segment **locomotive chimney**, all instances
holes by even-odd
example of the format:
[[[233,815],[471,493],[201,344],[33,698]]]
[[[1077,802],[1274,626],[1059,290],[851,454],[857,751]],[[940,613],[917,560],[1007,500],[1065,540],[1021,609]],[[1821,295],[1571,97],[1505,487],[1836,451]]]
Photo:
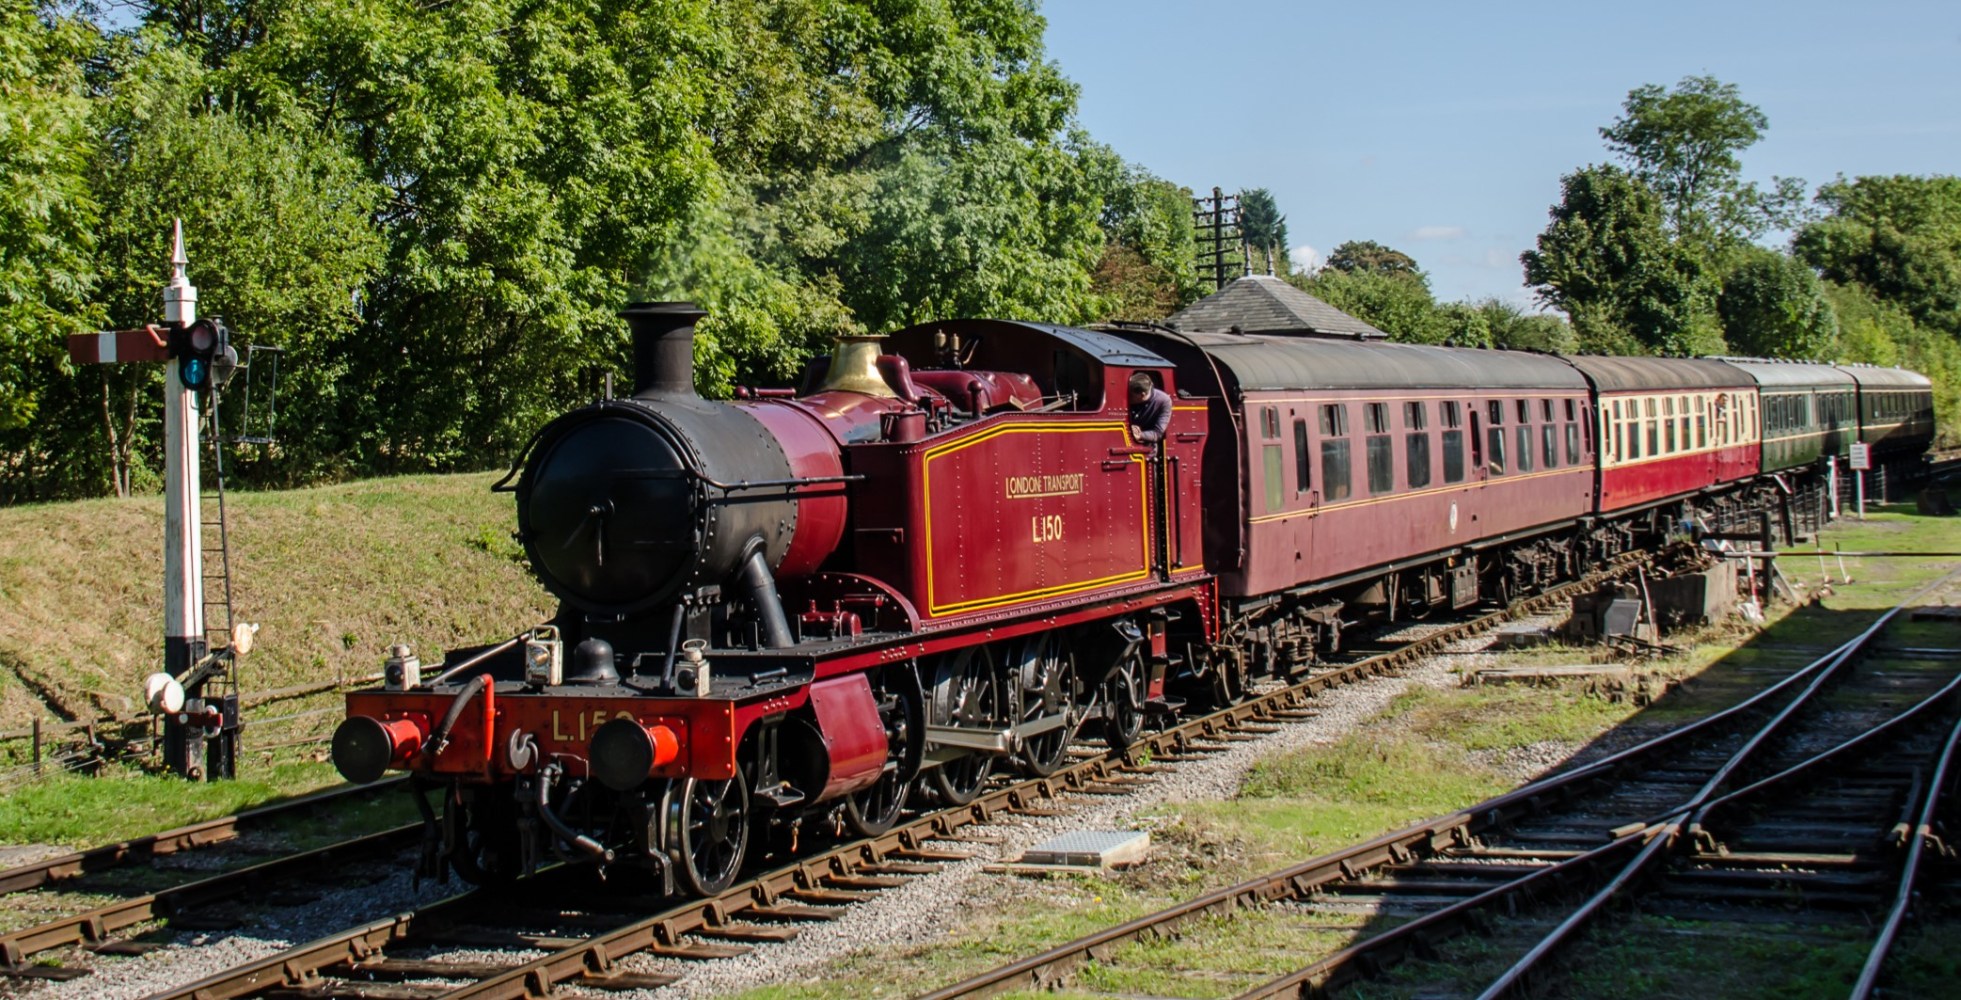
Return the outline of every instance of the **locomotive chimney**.
[[[707,314],[692,302],[632,302],[620,313],[631,329],[635,369],[633,394],[637,396],[653,394],[693,394],[692,345],[695,324]]]

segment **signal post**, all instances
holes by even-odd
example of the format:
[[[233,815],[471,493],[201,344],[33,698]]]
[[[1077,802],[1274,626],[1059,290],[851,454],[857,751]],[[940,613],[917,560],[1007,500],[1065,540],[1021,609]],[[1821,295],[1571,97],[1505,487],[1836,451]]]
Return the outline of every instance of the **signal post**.
[[[193,780],[235,777],[240,708],[236,691],[206,699],[206,682],[228,674],[236,657],[249,651],[255,627],[241,624],[218,650],[209,649],[205,618],[200,465],[200,397],[222,382],[237,362],[222,321],[197,317],[197,289],[190,283],[180,221],[174,226],[170,281],[164,290],[165,321],[135,329],[71,335],[67,340],[71,358],[76,364],[164,362],[165,374],[165,485],[163,670],[146,681],[146,702],[163,720],[163,761],[173,772]]]

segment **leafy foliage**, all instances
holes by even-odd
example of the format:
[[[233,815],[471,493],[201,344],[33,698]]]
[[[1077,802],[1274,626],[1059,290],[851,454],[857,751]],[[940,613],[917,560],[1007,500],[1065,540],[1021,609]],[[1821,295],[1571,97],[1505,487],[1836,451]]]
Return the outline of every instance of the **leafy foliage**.
[[[1239,226],[1242,238],[1260,260],[1258,267],[1271,273],[1285,274],[1291,271],[1287,258],[1288,239],[1285,216],[1279,212],[1277,205],[1270,192],[1264,188],[1240,190],[1237,197],[1240,210]]]
[[[1628,161],[1634,175],[1658,193],[1665,206],[1668,225],[1675,234],[1713,234],[1734,216],[1741,166],[1737,154],[1758,142],[1769,121],[1759,108],[1742,100],[1738,88],[1707,75],[1686,77],[1671,92],[1653,83],[1629,91],[1620,118],[1599,132],[1610,149]]]
[[[1374,241],[1357,240],[1345,242],[1335,247],[1328,257],[1325,267],[1337,271],[1352,273],[1363,272],[1390,275],[1415,275],[1420,272],[1414,259],[1401,252]]]
[[[834,336],[965,313],[1085,323],[1118,314],[1164,313],[1196,295],[1187,193],[1123,162],[1072,125],[1077,91],[1042,54],[1042,21],[1023,0],[485,0],[461,5],[382,0],[161,0],[138,6],[143,31],[112,34],[9,0],[0,54],[7,113],[37,117],[31,148],[0,132],[0,158],[17,184],[0,210],[0,338],[33,340],[37,351],[9,352],[0,383],[38,386],[0,416],[0,490],[15,498],[143,488],[156,461],[156,372],[130,367],[65,374],[50,329],[151,319],[169,217],[184,215],[205,312],[224,312],[244,339],[287,346],[282,440],[245,469],[265,483],[499,463],[599,369],[625,370],[630,352],[616,309],[636,297],[697,298],[712,312],[697,337],[698,387],[712,395],[746,381],[786,381]],[[101,246],[87,238],[99,205]],[[98,68],[85,92],[81,66]]]
[[[1709,354],[1720,350],[1721,342],[1707,314],[1712,288],[1698,258],[1668,237],[1661,197],[1642,180],[1614,166],[1585,167],[1562,178],[1562,198],[1551,210],[1551,222],[1537,240],[1537,248],[1521,254],[1527,283],[1535,287],[1538,301],[1568,313],[1582,349],[1607,353]]]
[[[1828,211],[1826,217],[1801,229],[1792,242],[1796,255],[1833,281],[1862,284],[1880,298],[1900,304],[1919,322],[1961,337],[1961,177],[1889,176],[1842,179],[1821,188],[1817,199]]]
[[[87,329],[93,318],[84,305],[95,281],[91,231],[98,207],[85,175],[89,152],[88,111],[80,60],[93,36],[86,25],[29,0],[0,0],[0,432],[19,431],[41,406],[40,384],[60,369],[61,334]],[[0,472],[18,472],[18,460],[0,463]]]
[[[1724,278],[1718,309],[1732,350],[1748,355],[1799,360],[1824,359],[1837,340],[1838,326],[1836,315],[1816,274],[1802,263],[1784,254],[1752,247],[1745,260]]]

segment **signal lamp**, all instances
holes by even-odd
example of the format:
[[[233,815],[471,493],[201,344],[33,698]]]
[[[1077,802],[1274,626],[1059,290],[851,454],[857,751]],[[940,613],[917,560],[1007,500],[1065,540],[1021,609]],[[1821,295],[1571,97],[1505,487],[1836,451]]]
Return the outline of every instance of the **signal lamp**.
[[[236,351],[229,346],[229,331],[220,317],[209,317],[170,331],[168,347],[170,355],[178,360],[180,380],[185,388],[200,392],[212,387],[214,368],[223,367],[227,369],[219,382],[229,378],[230,370],[236,367]]]

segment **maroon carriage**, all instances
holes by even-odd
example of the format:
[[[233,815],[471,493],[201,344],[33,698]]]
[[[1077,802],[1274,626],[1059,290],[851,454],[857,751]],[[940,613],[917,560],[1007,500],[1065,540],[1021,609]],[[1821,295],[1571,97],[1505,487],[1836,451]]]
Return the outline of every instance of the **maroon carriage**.
[[[1392,618],[1519,591],[1568,571],[1581,552],[1562,533],[1591,508],[1594,474],[1586,381],[1556,357],[1519,352],[1457,349],[1297,334],[1186,333],[1127,328],[1124,335],[1177,361],[1183,386],[1211,401],[1211,428],[1205,470],[1207,564],[1217,573],[1228,619],[1254,634],[1255,666],[1281,669],[1311,660],[1315,649],[1331,646],[1343,623],[1371,613]]]
[[[1595,391],[1600,447],[1600,483],[1597,512],[1623,514],[1667,503],[1756,476],[1760,468],[1760,406],[1757,382],[1747,373],[1725,362],[1709,359],[1679,359],[1585,355],[1566,359],[1585,376]]]

